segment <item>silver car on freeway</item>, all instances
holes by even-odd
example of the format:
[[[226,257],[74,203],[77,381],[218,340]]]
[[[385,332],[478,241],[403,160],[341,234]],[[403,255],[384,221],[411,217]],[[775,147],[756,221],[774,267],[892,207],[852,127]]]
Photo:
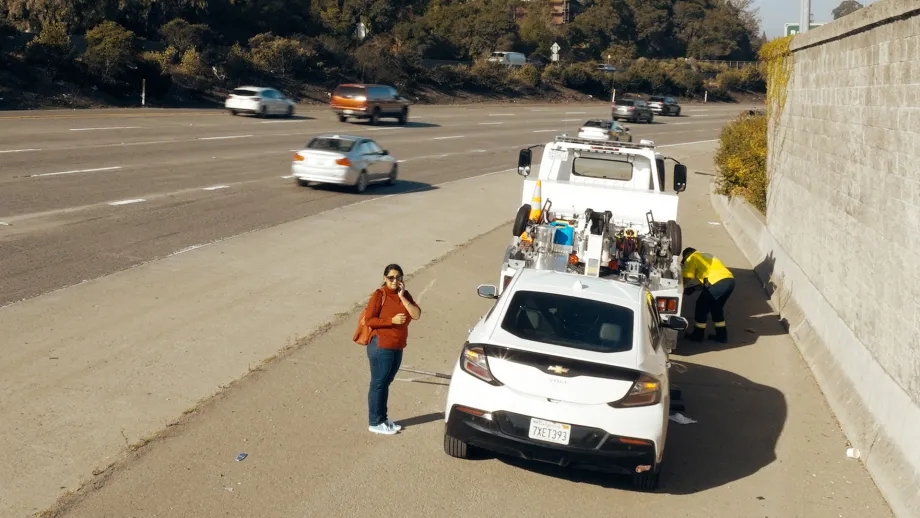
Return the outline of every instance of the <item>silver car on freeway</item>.
[[[294,154],[291,167],[291,173],[300,185],[307,186],[311,183],[343,185],[353,186],[356,192],[363,193],[369,184],[383,182],[392,185],[396,183],[398,174],[398,161],[372,139],[355,135],[323,134],[313,138],[301,149]]]

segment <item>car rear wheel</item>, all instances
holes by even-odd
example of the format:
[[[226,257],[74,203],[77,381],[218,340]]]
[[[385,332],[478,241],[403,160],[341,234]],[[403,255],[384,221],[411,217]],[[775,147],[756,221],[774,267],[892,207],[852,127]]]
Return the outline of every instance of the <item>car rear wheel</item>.
[[[633,486],[640,491],[651,492],[658,488],[660,480],[660,469],[657,464],[652,470],[633,475]]]
[[[379,123],[380,115],[380,109],[375,107],[371,115],[370,120],[370,124],[372,125],[376,125]]]
[[[294,108],[293,106],[289,106],[287,110],[286,115],[287,118],[291,118],[293,116],[294,112]]]
[[[401,125],[406,125],[408,120],[408,109],[404,107],[398,119],[398,124]]]
[[[303,187],[305,187],[309,186],[309,182],[306,180],[299,178],[295,181],[297,181],[297,184]]]
[[[681,109],[679,108],[677,108],[674,115],[676,116],[674,117],[680,117]]]
[[[348,117],[344,115],[340,114],[337,117],[339,122],[344,123],[348,120]]]
[[[261,106],[258,113],[258,117],[263,118],[267,117],[267,111],[265,107],[266,106]]]
[[[368,180],[366,171],[362,171],[359,176],[357,182],[355,186],[355,191],[360,194],[365,192],[368,184]]]
[[[454,458],[467,459],[471,457],[472,449],[468,444],[457,439],[445,433],[444,438],[444,450],[446,454]]]
[[[398,166],[397,164],[393,164],[391,171],[388,177],[388,181],[387,184],[391,186],[396,184],[397,183],[398,171]]]
[[[237,116],[238,114],[239,113],[235,110],[230,109],[229,112],[232,116]]]

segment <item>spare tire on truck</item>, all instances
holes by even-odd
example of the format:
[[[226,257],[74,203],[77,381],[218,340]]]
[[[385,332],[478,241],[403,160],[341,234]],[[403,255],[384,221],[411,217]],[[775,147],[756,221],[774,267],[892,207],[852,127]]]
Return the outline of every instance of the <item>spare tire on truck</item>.
[[[681,227],[673,219],[666,222],[666,231],[667,235],[670,240],[670,246],[672,255],[680,255],[683,249],[682,244],[682,234]]]
[[[526,230],[526,226],[530,216],[531,210],[531,204],[524,204],[519,209],[516,215],[512,228],[512,232],[513,236],[518,237]]]

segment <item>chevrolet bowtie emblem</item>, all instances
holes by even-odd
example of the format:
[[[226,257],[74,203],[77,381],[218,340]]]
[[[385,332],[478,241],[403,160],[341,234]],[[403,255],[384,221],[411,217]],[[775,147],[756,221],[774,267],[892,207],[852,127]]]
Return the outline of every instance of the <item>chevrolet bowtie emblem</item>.
[[[560,375],[568,373],[571,370],[562,366],[557,365],[553,365],[548,367],[547,370],[555,374]]]

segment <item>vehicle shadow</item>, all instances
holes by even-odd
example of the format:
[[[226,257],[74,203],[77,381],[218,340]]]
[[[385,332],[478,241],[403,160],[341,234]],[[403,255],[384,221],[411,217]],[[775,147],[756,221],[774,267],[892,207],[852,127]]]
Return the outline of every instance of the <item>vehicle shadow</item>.
[[[408,122],[404,125],[400,125],[394,118],[393,120],[387,119],[380,119],[374,127],[395,127],[411,129],[430,128],[438,128],[442,126],[434,123],[406,121]],[[362,125],[368,126],[372,126],[369,121],[362,121]]]
[[[393,195],[406,194],[429,191],[439,189],[439,187],[427,183],[408,180],[397,180],[396,184],[392,186],[380,183],[368,185],[363,195]],[[325,191],[340,192],[345,194],[350,193],[357,195],[351,186],[328,184],[311,184],[312,189]]]
[[[776,460],[775,448],[786,421],[788,412],[785,396],[775,388],[759,384],[731,372],[707,366],[681,362],[686,369],[683,373],[672,372],[672,383],[679,383],[687,408],[686,415],[698,422],[684,425],[670,421],[659,487],[655,492],[676,495],[689,495],[715,488],[743,479],[759,471]],[[562,467],[502,456],[492,456],[506,464],[540,474],[577,483],[594,484],[602,487],[632,490],[630,477]],[[484,453],[478,457],[491,456]]]
[[[724,344],[709,340],[709,335],[715,333],[710,315],[705,339],[702,343],[692,342],[680,335],[674,355],[688,357],[709,352],[733,349],[753,344],[759,336],[772,336],[783,335],[787,333],[782,321],[768,302],[768,296],[764,289],[772,289],[761,284],[760,278],[770,278],[773,270],[773,259],[768,257],[753,269],[729,268],[735,277],[735,288],[725,308],[725,315],[728,332],[728,343]],[[695,293],[684,297],[681,315],[686,318],[690,324],[687,332],[692,331],[695,306],[700,293]]]

